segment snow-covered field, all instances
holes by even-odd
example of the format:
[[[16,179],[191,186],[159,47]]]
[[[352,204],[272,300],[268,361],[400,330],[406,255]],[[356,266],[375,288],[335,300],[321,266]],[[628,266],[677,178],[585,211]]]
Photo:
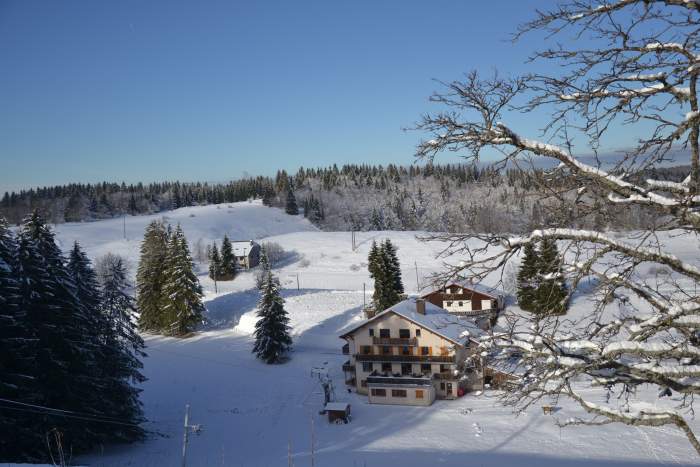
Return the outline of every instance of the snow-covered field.
[[[364,284],[371,288],[365,264],[371,240],[389,237],[398,245],[406,289],[415,292],[429,274],[440,269],[440,261],[433,259],[441,245],[421,243],[412,232],[359,232],[357,251],[352,251],[350,233],[321,232],[306,221],[254,203],[185,208],[167,213],[169,223],[181,223],[190,243],[220,241],[225,232],[233,239],[262,238],[279,243],[294,255],[279,269],[296,342],[290,362],[272,367],[258,362],[251,353],[251,334],[257,297],[251,272],[243,273],[232,282],[219,284],[218,294],[204,272],[199,276],[206,293],[208,325],[193,338],[181,340],[147,335],[146,381],[142,396],[151,436],[142,444],[106,447],[104,451],[77,459],[82,464],[105,466],[178,466],[181,456],[184,407],[191,403],[191,422],[204,425],[200,435],[191,436],[188,452],[188,466],[286,466],[289,449],[295,466],[311,466],[312,432],[316,466],[391,466],[419,467],[429,465],[462,466],[623,466],[695,464],[698,460],[683,434],[670,428],[649,429],[615,425],[558,429],[552,417],[566,418],[579,411],[570,403],[561,403],[561,411],[546,417],[538,407],[516,418],[509,409],[496,404],[494,393],[466,396],[457,401],[437,401],[432,407],[368,406],[366,398],[347,393],[343,384],[341,342],[337,335],[360,318]],[[93,258],[111,251],[129,257],[133,273],[138,260],[138,249],[145,225],[156,216],[126,217],[126,240],[123,219],[56,226],[57,236],[65,249],[78,239]],[[312,367],[327,367],[335,382],[337,399],[351,402],[354,419],[349,425],[329,425],[321,414],[322,396],[317,380],[311,376]],[[675,253],[698,262],[698,243],[679,240]]]

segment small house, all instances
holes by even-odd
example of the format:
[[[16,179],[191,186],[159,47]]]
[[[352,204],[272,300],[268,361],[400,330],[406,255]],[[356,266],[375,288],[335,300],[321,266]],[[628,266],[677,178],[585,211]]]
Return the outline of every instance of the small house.
[[[325,411],[328,417],[329,423],[347,423],[351,421],[350,404],[345,402],[328,402],[325,406]]]
[[[505,305],[505,293],[497,289],[466,281],[457,281],[449,283],[422,296],[421,298],[445,310],[449,313],[456,316],[473,318],[482,329],[487,329],[493,324]]]
[[[246,269],[249,269],[257,266],[260,260],[261,246],[253,240],[247,240],[243,241],[232,241],[233,252],[239,267]]]

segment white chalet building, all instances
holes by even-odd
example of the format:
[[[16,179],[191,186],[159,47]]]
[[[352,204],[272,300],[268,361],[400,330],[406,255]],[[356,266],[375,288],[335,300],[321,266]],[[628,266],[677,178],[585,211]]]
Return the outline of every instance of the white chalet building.
[[[415,405],[430,405],[436,399],[453,399],[477,386],[481,389],[482,377],[478,364],[465,363],[470,355],[475,354],[478,338],[485,333],[471,321],[458,318],[445,310],[422,299],[410,298],[398,303],[347,331],[340,337],[348,342],[342,350],[351,357],[343,366],[346,384],[356,388],[357,394],[368,394],[369,403]]]

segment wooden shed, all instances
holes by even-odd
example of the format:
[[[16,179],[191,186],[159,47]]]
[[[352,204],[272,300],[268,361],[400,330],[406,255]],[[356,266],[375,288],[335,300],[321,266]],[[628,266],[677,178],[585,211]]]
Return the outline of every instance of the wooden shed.
[[[325,407],[325,411],[327,414],[329,423],[346,423],[350,422],[351,418],[350,412],[351,408],[350,404],[345,402],[328,402]]]

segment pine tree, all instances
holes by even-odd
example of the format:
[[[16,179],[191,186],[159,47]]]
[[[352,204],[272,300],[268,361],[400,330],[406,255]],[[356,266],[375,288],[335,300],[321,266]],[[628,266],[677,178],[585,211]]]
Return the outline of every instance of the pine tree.
[[[134,300],[127,292],[130,286],[127,279],[126,268],[120,256],[114,261],[109,263],[102,279],[102,298],[100,310],[107,319],[109,326],[106,342],[110,351],[108,360],[105,365],[111,383],[105,398],[105,413],[114,418],[127,421],[131,425],[119,425],[110,427],[112,440],[131,441],[141,439],[145,434],[139,424],[144,420],[142,406],[139,397],[141,390],[134,386],[133,383],[143,383],[145,379],[141,372],[142,367],[141,358],[145,357],[144,342],[135,327],[135,315],[136,309]]]
[[[520,308],[526,311],[534,311],[535,303],[535,292],[539,284],[536,283],[537,276],[539,268],[538,266],[539,262],[538,255],[534,243],[530,242],[525,245],[521,265],[517,277],[517,297]]]
[[[160,329],[168,335],[183,336],[193,331],[196,325],[201,323],[204,309],[202,302],[202,290],[198,280],[193,270],[193,264],[185,236],[179,224],[171,236],[168,247],[165,264],[165,282],[163,288],[163,306],[164,326]]]
[[[286,202],[285,212],[290,215],[298,215],[299,212],[295,196],[292,189],[291,184],[288,186]]]
[[[164,223],[157,221],[152,221],[146,229],[140,251],[140,260],[137,272],[136,284],[137,296],[137,307],[140,313],[138,324],[143,331],[157,331],[162,329],[163,323],[161,312],[161,306],[164,300],[163,291],[165,261],[168,247],[168,235]]]
[[[216,243],[214,243],[211,248],[209,256],[209,266],[208,270],[210,278],[215,281],[218,281],[221,274],[221,259]]]
[[[535,294],[535,312],[542,314],[565,314],[568,307],[567,298],[567,288],[563,272],[561,269],[561,259],[558,252],[556,241],[552,239],[547,238],[542,241],[541,252],[538,263],[539,284]]]
[[[380,252],[379,251],[379,247],[374,239],[368,255],[368,269],[370,277],[374,279],[378,266]]]
[[[234,256],[232,245],[228,237],[224,234],[221,250],[221,258],[219,272],[219,280],[226,281],[234,279],[236,274],[237,264],[235,254]]]
[[[386,239],[383,245],[383,253],[386,257],[387,266],[393,279],[393,286],[396,293],[400,295],[404,293],[404,288],[402,280],[400,264],[397,254],[397,250],[390,240]]]
[[[264,274],[261,290],[261,296],[258,306],[257,316],[259,318],[255,326],[255,342],[253,350],[257,357],[269,364],[281,362],[286,352],[291,348],[292,342],[290,334],[289,319],[287,313],[284,309],[284,300],[280,295],[278,282],[268,268]]]
[[[24,388],[35,404],[87,413],[99,414],[102,410],[101,394],[105,388],[99,363],[104,361],[103,348],[99,343],[100,330],[95,328],[96,319],[79,298],[80,291],[65,264],[65,259],[55,241],[53,233],[38,213],[34,212],[24,223],[19,232],[18,252],[20,277],[20,306],[26,316],[28,334],[33,341],[27,356],[34,361],[28,370],[33,380]],[[86,450],[105,438],[104,425],[94,422],[45,414],[34,416],[28,425],[42,435],[54,428],[62,433],[66,450],[77,452]]]
[[[39,399],[31,375],[35,373],[34,358],[34,338],[27,326],[27,315],[20,306],[19,270],[16,241],[4,218],[0,218],[0,398],[30,403]],[[41,433],[34,432],[34,423],[28,423],[31,414],[10,410],[0,410],[0,452],[4,461],[37,460],[35,447],[41,443]]]

